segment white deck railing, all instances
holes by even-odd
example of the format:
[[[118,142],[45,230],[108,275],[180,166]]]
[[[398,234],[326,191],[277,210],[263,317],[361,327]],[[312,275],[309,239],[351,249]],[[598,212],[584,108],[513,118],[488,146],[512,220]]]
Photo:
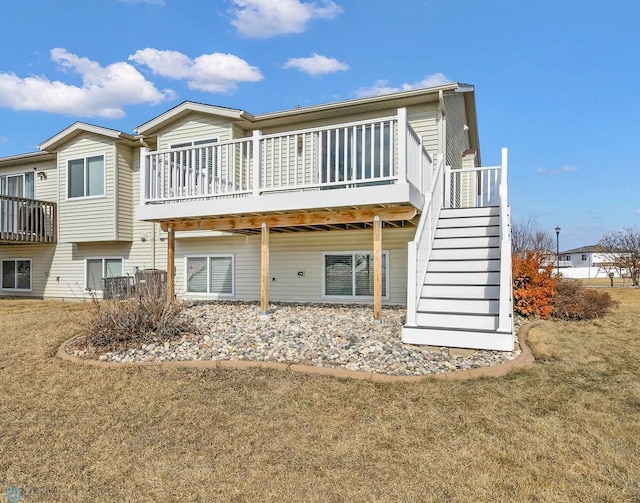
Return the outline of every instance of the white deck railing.
[[[417,307],[421,293],[421,289],[426,273],[438,221],[443,204],[444,188],[444,160],[442,156],[436,154],[433,165],[433,170],[429,170],[429,190],[425,196],[425,202],[416,231],[414,240],[408,243],[408,283],[406,321],[406,326],[416,326]]]
[[[156,151],[141,150],[142,173],[141,196],[143,203],[156,203],[186,200],[256,196],[266,193],[352,187],[408,182],[425,194],[429,181],[425,174],[432,162],[419,137],[407,122],[406,109],[399,109],[397,115],[375,119],[266,135],[256,131],[252,137],[221,142]]]
[[[31,199],[0,195],[0,242],[52,243],[56,242],[56,203]]]
[[[499,191],[501,171],[501,166],[463,168],[461,169],[452,169],[450,165],[445,168],[445,207],[450,208],[499,206]]]

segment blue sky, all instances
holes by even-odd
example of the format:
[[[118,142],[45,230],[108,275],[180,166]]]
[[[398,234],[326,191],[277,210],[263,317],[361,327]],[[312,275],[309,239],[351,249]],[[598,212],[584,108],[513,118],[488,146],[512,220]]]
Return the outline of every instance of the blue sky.
[[[0,41],[0,157],[35,151],[37,145],[77,120],[130,132],[141,123],[186,100],[244,109],[256,114],[453,80],[475,85],[483,165],[499,164],[501,146],[510,150],[510,199],[514,221],[534,216],[543,231],[561,226],[560,247],[566,249],[596,243],[605,232],[640,224],[640,203],[637,172],[640,104],[640,2],[616,0],[604,4],[590,0],[188,0],[28,0],[3,3]]]

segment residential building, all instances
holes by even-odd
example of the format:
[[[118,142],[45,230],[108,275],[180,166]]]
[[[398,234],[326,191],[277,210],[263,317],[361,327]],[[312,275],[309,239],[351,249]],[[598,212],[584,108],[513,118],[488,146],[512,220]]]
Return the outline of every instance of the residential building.
[[[482,167],[473,86],[454,84],[262,114],[186,101],[141,125],[132,134],[78,122],[41,143],[39,152],[0,158],[1,204],[0,236],[1,294],[53,298],[83,298],[88,290],[100,292],[103,278],[134,276],[139,270],[166,269],[168,291],[187,298],[259,301],[265,312],[270,301],[369,303],[377,320],[383,304],[407,305],[407,320],[401,337],[408,343],[509,350],[513,348],[509,210],[507,202],[507,153],[503,150],[501,166]]]
[[[611,274],[618,278],[627,271],[623,268],[617,267],[615,259],[611,254],[605,251],[602,246],[596,244],[563,251],[559,254],[559,270],[563,277],[568,278],[580,279],[599,278],[607,278]]]

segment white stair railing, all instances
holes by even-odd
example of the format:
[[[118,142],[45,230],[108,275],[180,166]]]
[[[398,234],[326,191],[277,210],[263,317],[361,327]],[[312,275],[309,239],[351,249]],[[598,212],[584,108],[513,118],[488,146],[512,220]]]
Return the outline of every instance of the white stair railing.
[[[431,174],[431,182],[429,190],[425,195],[425,201],[417,228],[414,240],[408,243],[408,285],[406,326],[417,326],[416,319],[418,302],[420,297],[422,284],[427,270],[437,224],[443,204],[444,160],[443,156],[438,154],[434,158],[433,169],[424,171]]]
[[[507,181],[508,151],[506,147],[502,149],[500,174],[499,195],[500,221],[500,291],[498,332],[513,333],[513,311],[512,286],[511,232],[510,209],[508,205],[508,188]]]

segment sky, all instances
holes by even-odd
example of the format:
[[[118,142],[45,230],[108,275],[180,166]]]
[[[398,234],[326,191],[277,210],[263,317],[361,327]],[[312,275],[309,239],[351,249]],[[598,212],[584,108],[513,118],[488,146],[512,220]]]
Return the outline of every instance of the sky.
[[[0,157],[36,151],[38,145],[78,120],[131,133],[136,127],[185,100],[242,109],[257,114],[451,82],[475,85],[482,165],[499,165],[501,147],[509,148],[509,196],[514,224],[532,218],[555,239],[554,227],[560,226],[560,250],[597,243],[604,234],[640,224],[639,144],[640,90],[640,2],[635,0],[497,0],[56,0],[4,1],[0,15]]]

